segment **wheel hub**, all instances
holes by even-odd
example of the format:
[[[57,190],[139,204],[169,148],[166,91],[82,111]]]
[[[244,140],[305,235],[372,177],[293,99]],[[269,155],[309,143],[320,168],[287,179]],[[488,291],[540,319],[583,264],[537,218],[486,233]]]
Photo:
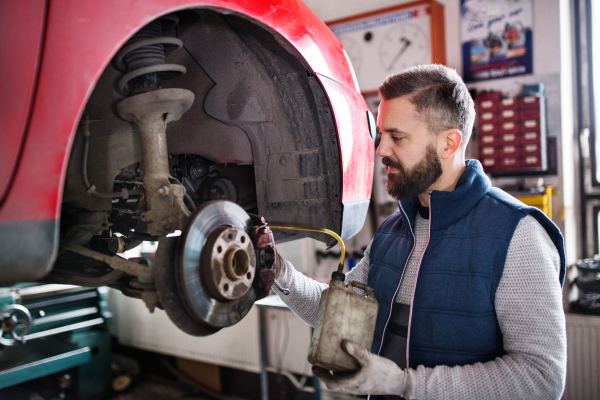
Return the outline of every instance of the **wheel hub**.
[[[255,269],[255,258],[254,249],[249,236],[243,229],[223,225],[215,229],[209,236],[203,248],[200,263],[200,268],[204,282],[210,294],[221,301],[237,300],[246,294],[251,287]]]

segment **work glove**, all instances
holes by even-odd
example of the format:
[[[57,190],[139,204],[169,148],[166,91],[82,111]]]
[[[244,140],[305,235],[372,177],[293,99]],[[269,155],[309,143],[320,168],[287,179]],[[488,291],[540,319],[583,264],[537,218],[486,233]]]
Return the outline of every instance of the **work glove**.
[[[275,245],[275,241],[271,230],[263,217],[253,214],[249,214],[252,220],[253,225],[257,227],[250,231],[253,233],[252,238],[255,249],[256,259],[256,271],[253,285],[257,292],[257,296],[256,300],[260,300],[268,295],[276,277],[276,262],[278,257]]]
[[[392,360],[376,355],[354,343],[348,340],[343,340],[341,344],[342,349],[357,360],[361,367],[356,373],[338,373],[332,374],[325,369],[316,366],[312,367],[313,374],[323,382],[332,390],[361,395],[399,395],[408,400],[412,394],[414,377],[411,369],[402,370]]]

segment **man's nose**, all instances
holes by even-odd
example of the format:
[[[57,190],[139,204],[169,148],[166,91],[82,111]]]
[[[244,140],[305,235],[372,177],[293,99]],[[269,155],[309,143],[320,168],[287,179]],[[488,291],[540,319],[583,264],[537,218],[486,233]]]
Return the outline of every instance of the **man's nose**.
[[[383,135],[382,136],[376,152],[377,155],[382,158],[384,157],[391,156],[392,154],[388,143],[388,139]]]

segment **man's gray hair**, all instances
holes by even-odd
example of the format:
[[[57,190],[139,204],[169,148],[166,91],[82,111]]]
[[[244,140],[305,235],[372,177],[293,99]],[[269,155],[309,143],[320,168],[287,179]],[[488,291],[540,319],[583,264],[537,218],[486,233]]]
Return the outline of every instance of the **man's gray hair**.
[[[427,123],[430,133],[439,133],[449,129],[459,129],[462,134],[462,142],[460,147],[464,150],[470,138],[475,118],[475,110],[473,101],[463,81],[456,71],[445,66],[436,64],[430,64],[411,68],[388,77],[379,88],[379,95],[384,100],[390,100],[408,95],[409,101],[415,105],[417,113],[422,121]]]

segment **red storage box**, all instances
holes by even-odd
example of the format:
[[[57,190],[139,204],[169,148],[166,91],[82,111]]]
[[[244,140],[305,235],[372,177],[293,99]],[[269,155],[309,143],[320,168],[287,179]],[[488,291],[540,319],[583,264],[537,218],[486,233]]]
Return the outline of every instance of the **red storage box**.
[[[489,100],[478,100],[478,112],[483,113],[481,112],[496,111],[498,108],[498,101],[496,100],[491,99]]]
[[[493,134],[489,135],[481,135],[479,140],[480,146],[481,147],[490,146],[494,147],[499,145],[500,144],[500,140],[498,135],[494,135]]]
[[[479,114],[479,118],[480,124],[483,124],[494,123],[498,122],[498,116],[495,112],[489,111],[485,112],[483,112]]]
[[[485,124],[480,124],[480,131],[482,135],[486,135],[493,134],[497,133],[498,131],[495,124],[491,123],[483,123]]]
[[[501,158],[500,161],[499,169],[504,170],[513,170],[521,168],[521,161],[519,158],[515,157],[508,157],[504,158]]]
[[[499,122],[513,122],[519,120],[519,112],[513,109],[508,109],[510,110],[503,110],[498,113],[499,117]]]
[[[501,146],[500,149],[500,155],[503,157],[519,157],[521,154],[521,150],[520,146],[516,145],[509,145],[505,146]]]
[[[519,99],[519,105],[522,110],[527,109],[539,109],[540,107],[540,101],[541,97],[537,96],[524,96]]]
[[[540,120],[538,119],[532,119],[528,120],[522,120],[521,123],[521,131],[530,131],[534,130],[539,131],[540,129]]]
[[[476,97],[478,101],[489,100],[500,100],[502,96],[502,93],[498,91],[487,91],[485,92],[481,92],[477,93],[477,97]]]
[[[481,158],[480,161],[485,171],[493,171],[497,169],[499,165],[499,163],[498,159],[494,158]]]
[[[513,97],[508,97],[510,98],[505,98],[499,101],[498,105],[498,109],[501,110],[514,110],[518,109],[519,103],[518,99]]]
[[[541,156],[527,156],[523,158],[522,164],[523,168],[541,168],[542,166],[542,160]]]
[[[541,145],[536,143],[534,144],[526,144],[522,145],[522,150],[521,154],[524,156],[530,156],[528,155],[535,156],[541,156]]]
[[[505,145],[516,145],[521,143],[521,137],[519,134],[515,133],[504,133],[506,134],[501,134],[499,135],[500,139],[500,144]]]
[[[538,131],[531,131],[527,130],[529,131],[523,131],[521,135],[521,143],[524,144],[539,144],[541,143],[541,139],[540,132]]]
[[[498,124],[498,129],[499,133],[503,134],[510,133],[514,133],[514,134],[518,133],[520,129],[519,130],[520,127],[518,122],[503,122],[505,123]]]
[[[496,147],[490,146],[483,146],[485,147],[480,147],[480,156],[483,157],[488,158],[497,157],[499,152],[498,151]]]
[[[521,120],[540,120],[540,110],[538,109],[531,109],[529,110],[520,110],[519,115]]]

